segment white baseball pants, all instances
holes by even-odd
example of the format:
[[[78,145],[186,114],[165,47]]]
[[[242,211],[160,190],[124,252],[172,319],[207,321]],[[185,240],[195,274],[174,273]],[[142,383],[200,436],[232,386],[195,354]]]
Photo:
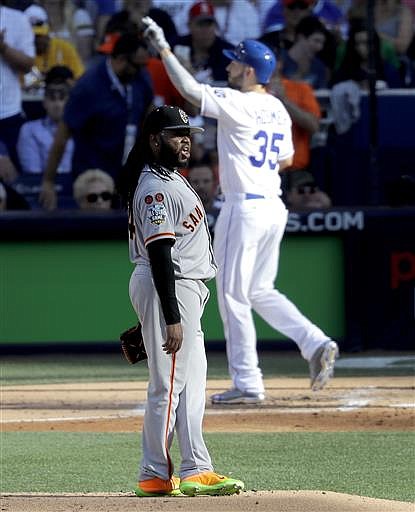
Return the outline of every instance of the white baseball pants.
[[[214,250],[218,266],[216,281],[219,308],[224,327],[229,370],[234,386],[244,392],[264,392],[262,373],[259,367],[256,345],[256,333],[252,315],[252,309],[258,313],[270,326],[295,341],[305,359],[310,360],[315,350],[330,338],[324,332],[306,318],[287,297],[274,288],[279,263],[280,245],[289,213],[281,199],[240,199],[240,194],[235,198],[227,196],[221,210],[215,227]]]

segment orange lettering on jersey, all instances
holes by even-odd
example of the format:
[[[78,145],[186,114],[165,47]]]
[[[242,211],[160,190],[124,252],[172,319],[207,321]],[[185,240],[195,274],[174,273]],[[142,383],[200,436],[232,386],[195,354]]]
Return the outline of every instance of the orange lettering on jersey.
[[[184,221],[183,224],[183,226],[191,232],[195,231],[194,230],[194,227],[186,221]]]
[[[195,208],[195,212],[197,213],[199,219],[202,219],[203,217],[203,213],[199,207],[200,206],[196,206]]]
[[[196,205],[194,209],[189,213],[188,218],[184,220],[182,225],[191,232],[193,232],[204,216],[204,211],[199,207],[201,206]]]
[[[192,212],[189,216],[190,220],[192,221],[195,226],[200,222]]]

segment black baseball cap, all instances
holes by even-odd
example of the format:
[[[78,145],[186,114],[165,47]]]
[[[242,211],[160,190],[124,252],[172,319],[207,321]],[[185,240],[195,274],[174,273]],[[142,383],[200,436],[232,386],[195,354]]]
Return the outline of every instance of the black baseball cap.
[[[72,71],[69,67],[61,65],[58,65],[51,67],[45,75],[45,85],[47,86],[51,84],[60,83],[68,83],[68,81],[74,80],[74,75]]]
[[[191,134],[203,132],[204,128],[198,127],[190,126],[189,122],[189,118],[185,111],[176,106],[165,105],[157,108],[149,113],[145,121],[144,128],[148,133],[158,133],[164,130],[172,130],[185,129],[189,130]]]

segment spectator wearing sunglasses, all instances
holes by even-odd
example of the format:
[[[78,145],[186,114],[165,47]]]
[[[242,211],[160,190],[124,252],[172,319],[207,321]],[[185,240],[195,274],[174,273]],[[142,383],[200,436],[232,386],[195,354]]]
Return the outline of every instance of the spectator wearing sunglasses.
[[[59,123],[62,119],[64,109],[74,77],[72,71],[68,68],[64,66],[55,66],[48,71],[45,78],[45,86],[43,104],[46,114],[43,118],[27,122],[22,125],[19,135],[17,145],[17,150],[21,168],[23,173],[37,174],[41,174],[45,169],[48,156]],[[73,140],[69,139],[66,144],[63,154],[58,166],[57,172],[60,174],[71,172],[72,166],[73,144]]]
[[[331,200],[329,196],[319,188],[313,176],[310,172],[303,170],[296,170],[289,173],[288,186],[285,199],[286,204],[289,209],[295,209],[304,210],[322,208],[329,208],[331,205]]]
[[[73,191],[74,197],[80,209],[85,210],[97,210],[99,211],[112,209],[112,202],[115,191],[115,186],[113,178],[107,173],[99,169],[89,169],[78,176],[74,182],[73,187]]]

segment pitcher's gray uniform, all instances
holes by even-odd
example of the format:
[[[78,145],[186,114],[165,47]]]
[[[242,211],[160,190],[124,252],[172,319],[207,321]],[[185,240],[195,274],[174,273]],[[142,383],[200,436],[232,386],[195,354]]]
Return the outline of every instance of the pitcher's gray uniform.
[[[178,437],[182,459],[180,474],[182,479],[189,475],[212,470],[211,460],[202,435],[202,421],[205,405],[206,372],[207,364],[200,321],[209,292],[203,281],[214,278],[216,270],[205,213],[199,197],[184,178],[177,171],[166,173],[146,165],[141,173],[134,197],[133,212],[135,235],[129,242],[130,258],[136,266],[130,279],[130,298],[138,316],[143,322],[143,337],[148,357],[149,375],[148,398],[145,415],[143,434],[143,456],[139,481],[157,477],[166,480],[172,476],[173,469],[169,453],[175,427]],[[167,237],[175,241],[171,251],[175,275],[175,286],[183,330],[183,343],[178,353],[167,355],[162,348],[165,329],[165,323],[158,295],[154,286],[148,253],[146,248],[150,242]]]

